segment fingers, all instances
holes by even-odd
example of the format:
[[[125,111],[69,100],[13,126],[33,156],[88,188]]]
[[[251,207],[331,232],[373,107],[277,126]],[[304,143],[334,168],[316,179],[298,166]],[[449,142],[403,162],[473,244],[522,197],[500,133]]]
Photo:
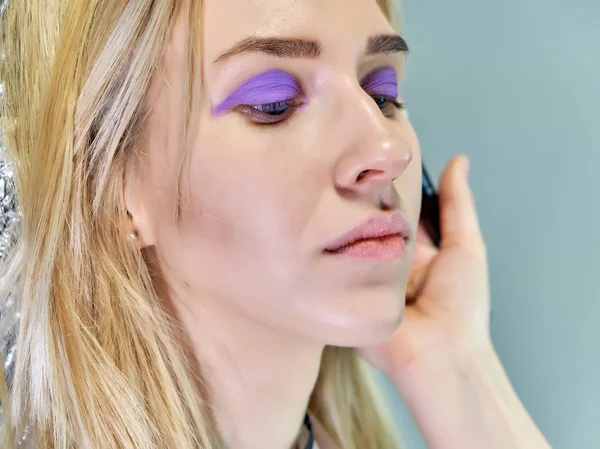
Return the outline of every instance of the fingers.
[[[411,305],[415,303],[420,295],[424,286],[426,281],[429,268],[429,264],[418,266],[414,266],[411,271],[407,285],[406,294],[406,305]]]
[[[434,246],[429,236],[422,226],[419,225],[417,232],[411,270],[407,286],[406,299],[406,304],[409,305],[415,302],[417,298],[420,294],[427,277],[429,266],[438,254],[439,250]]]
[[[462,246],[483,254],[485,250],[473,197],[468,181],[469,160],[463,155],[454,158],[449,162],[441,176],[439,192],[441,230],[442,238],[442,247],[457,246]]]
[[[415,248],[412,261],[413,265],[422,265],[430,262],[431,259],[438,253],[438,249],[433,243],[430,237],[421,224],[418,225],[415,241]]]

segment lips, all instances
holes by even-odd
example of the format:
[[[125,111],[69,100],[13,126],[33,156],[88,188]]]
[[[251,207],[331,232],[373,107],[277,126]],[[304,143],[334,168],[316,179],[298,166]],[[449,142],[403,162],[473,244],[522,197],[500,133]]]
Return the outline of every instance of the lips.
[[[392,257],[404,255],[406,244],[412,233],[411,226],[401,212],[390,214],[373,216],[358,226],[348,231],[325,246],[325,253],[344,254],[364,258],[375,258],[388,256]]]

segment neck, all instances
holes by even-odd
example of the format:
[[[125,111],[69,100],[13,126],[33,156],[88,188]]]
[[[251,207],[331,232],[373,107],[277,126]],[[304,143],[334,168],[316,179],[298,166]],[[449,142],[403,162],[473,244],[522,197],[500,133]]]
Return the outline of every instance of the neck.
[[[241,449],[262,447],[277,448],[289,448],[294,447],[302,429],[308,402],[319,372],[323,346],[296,336],[284,334],[241,315],[222,305],[224,301],[202,298],[202,300],[178,300],[174,302],[177,313],[190,338],[196,358],[200,363],[203,376],[209,388],[216,420],[228,446]]]

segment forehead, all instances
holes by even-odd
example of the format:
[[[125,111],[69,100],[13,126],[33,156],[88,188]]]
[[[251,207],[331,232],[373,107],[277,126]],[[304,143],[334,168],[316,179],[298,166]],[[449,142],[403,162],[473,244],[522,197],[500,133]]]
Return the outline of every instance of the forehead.
[[[207,59],[212,62],[226,50],[247,37],[275,36],[308,38],[321,41],[326,50],[328,45],[343,45],[346,41],[355,45],[357,40],[364,40],[367,36],[393,31],[380,10],[376,0],[205,0],[204,21],[204,51]]]

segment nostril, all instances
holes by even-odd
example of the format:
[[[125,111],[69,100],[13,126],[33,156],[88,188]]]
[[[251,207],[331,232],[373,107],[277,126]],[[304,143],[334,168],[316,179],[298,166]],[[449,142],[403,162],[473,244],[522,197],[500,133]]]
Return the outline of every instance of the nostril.
[[[362,170],[364,171],[360,172],[356,180],[358,182],[359,182],[367,175],[369,170]]]
[[[384,177],[385,179],[385,171],[383,170],[372,169],[368,169],[360,172],[356,179],[355,183],[363,183],[363,184],[378,180],[379,178]]]

